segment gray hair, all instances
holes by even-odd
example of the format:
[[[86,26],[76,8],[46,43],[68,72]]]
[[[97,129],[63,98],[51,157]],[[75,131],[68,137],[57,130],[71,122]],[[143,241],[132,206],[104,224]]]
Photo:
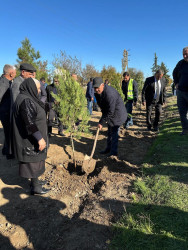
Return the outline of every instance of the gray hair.
[[[164,71],[162,69],[159,69],[155,72],[157,73],[155,74],[164,75]]]
[[[35,78],[32,78],[36,85],[41,83],[40,82],[40,81]]]
[[[17,69],[13,66],[8,64],[5,64],[3,68],[3,73],[4,75],[8,74],[11,70],[15,70]]]
[[[184,47],[186,48],[183,48],[183,51],[188,50],[188,47]]]

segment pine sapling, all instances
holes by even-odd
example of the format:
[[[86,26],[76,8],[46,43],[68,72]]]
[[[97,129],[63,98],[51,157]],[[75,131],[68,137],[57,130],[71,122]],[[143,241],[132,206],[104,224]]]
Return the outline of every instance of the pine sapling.
[[[75,138],[79,139],[81,137],[81,133],[83,132],[88,133],[88,131],[89,127],[88,122],[90,118],[87,107],[87,103],[85,95],[84,90],[77,81],[75,81],[68,72],[64,77],[59,77],[59,85],[56,85],[57,89],[57,95],[56,95],[52,93],[52,94],[56,101],[55,108],[59,115],[60,120],[70,134],[71,145],[73,154],[73,161],[76,167],[75,153],[74,140]]]

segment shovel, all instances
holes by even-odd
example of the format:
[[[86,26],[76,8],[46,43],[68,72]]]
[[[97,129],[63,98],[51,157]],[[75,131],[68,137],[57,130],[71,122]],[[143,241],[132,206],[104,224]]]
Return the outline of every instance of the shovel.
[[[87,174],[89,174],[93,172],[95,168],[96,162],[97,161],[92,158],[94,154],[95,150],[98,137],[99,132],[99,128],[98,127],[94,142],[93,148],[90,156],[86,155],[88,154],[85,155],[82,167],[82,170]]]

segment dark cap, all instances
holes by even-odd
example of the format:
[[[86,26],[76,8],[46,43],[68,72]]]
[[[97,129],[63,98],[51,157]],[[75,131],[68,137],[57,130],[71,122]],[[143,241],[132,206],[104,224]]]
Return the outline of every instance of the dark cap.
[[[95,77],[93,80],[93,86],[94,88],[98,88],[103,82],[102,78],[100,77]]]
[[[37,71],[36,70],[31,64],[26,63],[22,63],[20,66],[20,70],[24,70],[32,73]]]

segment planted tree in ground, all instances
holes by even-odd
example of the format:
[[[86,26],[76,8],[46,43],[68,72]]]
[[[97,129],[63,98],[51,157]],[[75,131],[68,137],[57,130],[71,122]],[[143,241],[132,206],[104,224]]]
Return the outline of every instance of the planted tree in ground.
[[[80,138],[82,132],[84,132],[88,133],[88,129],[89,127],[88,122],[90,118],[87,108],[87,102],[85,96],[84,90],[83,89],[78,82],[77,82],[71,77],[69,73],[66,73],[66,75],[58,77],[59,79],[59,85],[56,85],[57,89],[57,95],[52,94],[56,101],[55,108],[59,114],[60,119],[63,124],[66,128],[67,130],[70,134],[71,145],[73,154],[73,161],[76,168],[75,151],[74,141],[76,138]]]

